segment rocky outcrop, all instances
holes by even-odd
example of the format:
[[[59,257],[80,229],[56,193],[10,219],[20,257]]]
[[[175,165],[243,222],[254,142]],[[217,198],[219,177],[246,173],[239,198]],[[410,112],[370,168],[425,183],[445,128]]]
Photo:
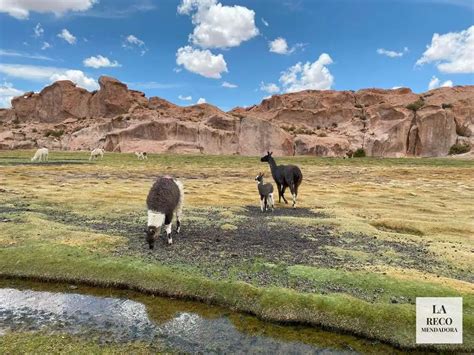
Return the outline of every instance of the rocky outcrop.
[[[234,109],[227,113],[209,104],[204,104],[182,107],[158,97],[146,98],[143,93],[129,89],[124,83],[109,77],[100,77],[100,90],[91,93],[68,81],[58,81],[46,87],[39,93],[29,92],[12,100],[12,109],[0,110],[0,149],[33,148],[39,146],[68,150],[89,150],[99,146],[111,151],[129,152],[134,151],[218,154],[258,155],[269,149],[277,155],[345,156],[362,147],[369,156],[401,157],[406,156],[445,156],[453,144],[474,145],[474,86],[435,89],[423,94],[416,94],[406,87],[394,90],[368,89],[356,91],[309,91],[273,96],[252,107]]]

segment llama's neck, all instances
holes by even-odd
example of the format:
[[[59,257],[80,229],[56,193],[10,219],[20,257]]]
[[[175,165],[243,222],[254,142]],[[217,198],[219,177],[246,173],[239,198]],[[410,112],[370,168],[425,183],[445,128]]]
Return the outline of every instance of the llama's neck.
[[[268,161],[269,164],[272,172],[274,172],[276,170],[277,166],[275,161],[271,156]]]

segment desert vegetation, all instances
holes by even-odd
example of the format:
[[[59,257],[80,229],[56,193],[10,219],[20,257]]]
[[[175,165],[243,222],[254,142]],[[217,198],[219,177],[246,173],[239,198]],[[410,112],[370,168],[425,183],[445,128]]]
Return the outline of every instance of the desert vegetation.
[[[255,157],[187,155],[149,155],[147,161],[137,160],[134,154],[107,153],[102,160],[89,162],[89,152],[50,152],[49,162],[30,164],[33,151],[1,151],[0,159],[0,275],[47,281],[61,281],[130,289],[163,295],[196,299],[251,313],[265,320],[302,322],[375,339],[405,348],[414,348],[415,298],[422,296],[462,296],[464,300],[464,344],[459,346],[440,345],[437,349],[473,351],[474,347],[474,289],[472,285],[473,214],[472,203],[474,192],[471,182],[474,171],[473,161],[458,159],[323,159],[311,157],[278,158],[278,163],[299,165],[304,176],[304,183],[300,186],[297,209],[276,203],[274,212],[261,213],[254,180],[256,170],[270,169]],[[164,239],[157,242],[153,251],[148,250],[143,230],[147,223],[146,196],[157,175],[172,175],[183,181],[185,188],[185,204],[181,234],[170,247]],[[32,342],[42,341],[40,335]]]

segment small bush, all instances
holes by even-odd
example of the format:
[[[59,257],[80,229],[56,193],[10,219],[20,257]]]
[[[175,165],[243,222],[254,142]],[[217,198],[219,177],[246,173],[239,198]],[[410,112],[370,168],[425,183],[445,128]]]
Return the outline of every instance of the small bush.
[[[37,131],[36,127],[35,129],[34,127],[32,130],[33,133],[36,133]]]
[[[20,122],[21,121],[17,118],[16,118],[11,122],[14,124],[19,124]]]
[[[355,104],[355,107],[361,109],[363,108],[363,105],[359,104]]]
[[[332,127],[335,128],[339,127],[338,126],[338,125],[335,121],[333,124],[332,122]]]
[[[453,105],[448,103],[443,103],[442,106],[443,109],[452,108],[453,108]]]
[[[364,149],[363,148],[359,148],[353,153],[353,157],[356,158],[366,157],[366,153]]]
[[[467,144],[455,144],[450,148],[449,153],[449,155],[454,155],[466,153],[470,151],[471,147]]]
[[[57,138],[61,137],[64,133],[64,130],[57,130],[59,131],[50,130],[45,133],[46,138],[47,137],[51,136]]]
[[[422,108],[424,105],[425,104],[423,99],[421,98],[416,101],[412,103],[407,105],[406,108],[415,112]]]
[[[324,132],[322,132],[318,134],[318,137],[327,137],[327,134]]]

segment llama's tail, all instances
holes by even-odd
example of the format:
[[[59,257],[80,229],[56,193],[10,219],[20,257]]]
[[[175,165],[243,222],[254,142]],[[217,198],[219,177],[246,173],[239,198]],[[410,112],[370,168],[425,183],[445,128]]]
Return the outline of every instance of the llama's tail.
[[[301,170],[298,168],[297,168],[294,174],[294,189],[296,194],[298,193],[298,189],[303,179],[303,176]]]
[[[182,182],[176,179],[174,179],[174,181],[178,187],[180,194],[180,196],[178,204],[175,211],[177,216],[181,216],[184,202],[184,186]]]

